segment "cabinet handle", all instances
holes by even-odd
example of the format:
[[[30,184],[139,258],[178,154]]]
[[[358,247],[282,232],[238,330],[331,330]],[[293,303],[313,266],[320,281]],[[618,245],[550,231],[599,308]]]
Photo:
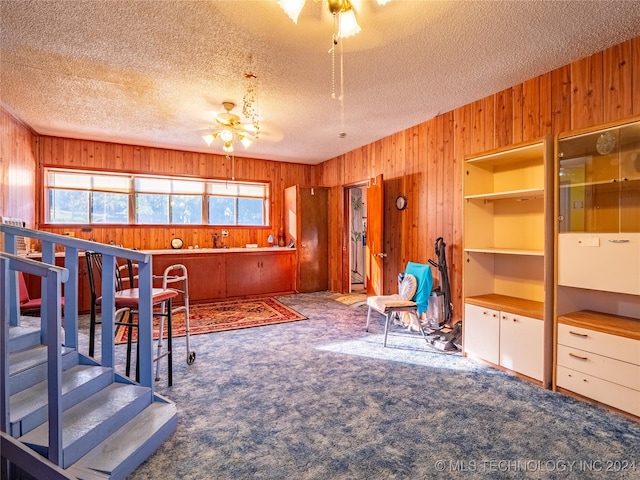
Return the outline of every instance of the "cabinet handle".
[[[580,333],[572,331],[569,331],[570,334],[584,338],[586,338],[589,336],[586,334]]]
[[[579,356],[579,355],[569,352],[569,356],[583,361],[587,361],[588,359],[588,357]]]
[[[608,241],[612,243],[619,243],[617,244],[624,243],[628,243],[631,241],[627,239],[609,239]]]

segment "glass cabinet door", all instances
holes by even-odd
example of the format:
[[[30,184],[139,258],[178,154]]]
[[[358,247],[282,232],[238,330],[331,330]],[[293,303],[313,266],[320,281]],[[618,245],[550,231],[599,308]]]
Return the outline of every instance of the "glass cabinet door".
[[[624,126],[620,128],[620,167],[621,187],[620,208],[621,220],[621,232],[640,232],[640,121],[632,124]]]
[[[595,232],[599,233],[640,232],[640,121],[632,124],[559,140],[558,145],[559,167],[559,189],[558,196],[560,232]]]
[[[599,132],[566,139],[559,141],[559,220],[560,232],[619,232],[619,151],[618,132],[614,131]]]

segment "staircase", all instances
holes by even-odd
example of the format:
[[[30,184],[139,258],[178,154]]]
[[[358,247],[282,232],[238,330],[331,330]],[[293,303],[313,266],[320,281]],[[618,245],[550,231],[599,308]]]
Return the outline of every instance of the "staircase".
[[[152,393],[152,389],[138,385],[114,373],[113,368],[103,367],[72,349],[62,347],[62,425],[62,468],[69,478],[88,479],[123,479],[128,475],[159,447],[177,428],[177,411],[175,405]],[[10,415],[10,435],[46,459],[48,452],[47,393],[47,366],[46,347],[40,344],[40,331],[36,327],[9,327],[10,347],[9,359]]]
[[[151,256],[134,251],[3,224],[0,221],[0,236],[4,235],[4,251],[0,250],[0,410],[0,470],[3,480],[124,479],[152,454],[177,429],[177,408],[173,403],[155,393],[153,387],[151,325]],[[113,342],[102,342],[101,364],[78,351],[78,327],[77,294],[78,256],[84,248],[102,253],[109,271],[115,270],[115,258],[132,259],[140,264],[141,301],[139,315],[140,384],[118,374],[114,371],[115,351]],[[41,276],[43,280],[43,307],[36,327],[30,324],[19,313],[17,270]],[[114,338],[114,277],[107,275],[103,281],[102,338]],[[42,244],[42,261],[35,261],[15,254],[18,235],[39,239]],[[61,338],[61,285],[65,283],[64,342]],[[64,248],[65,267],[55,267],[54,251]]]

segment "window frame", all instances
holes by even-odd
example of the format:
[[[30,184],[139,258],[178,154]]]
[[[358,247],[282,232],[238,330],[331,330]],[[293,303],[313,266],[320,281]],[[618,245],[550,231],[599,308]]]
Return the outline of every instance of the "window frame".
[[[43,167],[43,198],[42,221],[44,225],[53,226],[66,226],[99,228],[112,226],[121,227],[127,226],[138,227],[188,227],[259,228],[270,228],[272,216],[271,181],[241,180],[232,180],[216,178],[206,178],[175,175],[158,175],[117,171],[100,171],[59,167]],[[50,192],[55,189],[69,191],[80,191],[87,192],[89,198],[87,207],[89,223],[74,223],[50,222]],[[128,198],[128,219],[127,223],[92,222],[91,216],[92,192],[127,194]],[[169,223],[137,223],[138,213],[136,209],[138,194],[150,194],[167,195],[169,204],[168,217]],[[180,196],[201,196],[201,223],[171,223],[171,195]],[[209,210],[210,197],[216,196],[233,197],[235,206],[234,223],[221,224],[209,223],[212,216]],[[237,224],[239,216],[237,209],[239,198],[261,199],[263,224]],[[191,193],[183,190],[171,191],[153,191],[143,188],[136,190],[136,179],[167,180],[169,185],[179,184],[182,182],[201,183],[200,193]],[[55,173],[82,175],[89,176],[91,187],[57,187],[50,185],[50,175]],[[127,178],[128,191],[124,192],[121,188],[112,190],[101,188],[93,188],[93,180],[94,176],[102,176],[123,177]],[[221,186],[225,190],[234,187],[237,193],[233,195],[227,194],[223,195],[212,193],[220,190]],[[246,189],[255,191],[256,187],[263,192],[262,196],[247,194]],[[244,187],[246,193],[241,193]]]

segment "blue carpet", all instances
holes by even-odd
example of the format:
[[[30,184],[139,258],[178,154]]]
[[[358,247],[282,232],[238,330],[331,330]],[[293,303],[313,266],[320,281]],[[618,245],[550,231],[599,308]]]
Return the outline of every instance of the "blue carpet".
[[[198,353],[195,364],[187,366],[184,339],[176,339],[173,388],[160,381],[156,390],[176,402],[180,413],[178,431],[132,474],[131,479],[352,479],[511,478],[640,479],[640,424],[612,412],[536,386],[463,357],[433,352],[420,337],[409,337],[394,331],[389,335],[389,348],[382,348],[383,316],[378,316],[367,334],[364,330],[367,308],[346,306],[331,299],[332,295],[325,292],[278,297],[281,301],[308,317],[308,321],[252,328],[191,337],[191,348]]]

